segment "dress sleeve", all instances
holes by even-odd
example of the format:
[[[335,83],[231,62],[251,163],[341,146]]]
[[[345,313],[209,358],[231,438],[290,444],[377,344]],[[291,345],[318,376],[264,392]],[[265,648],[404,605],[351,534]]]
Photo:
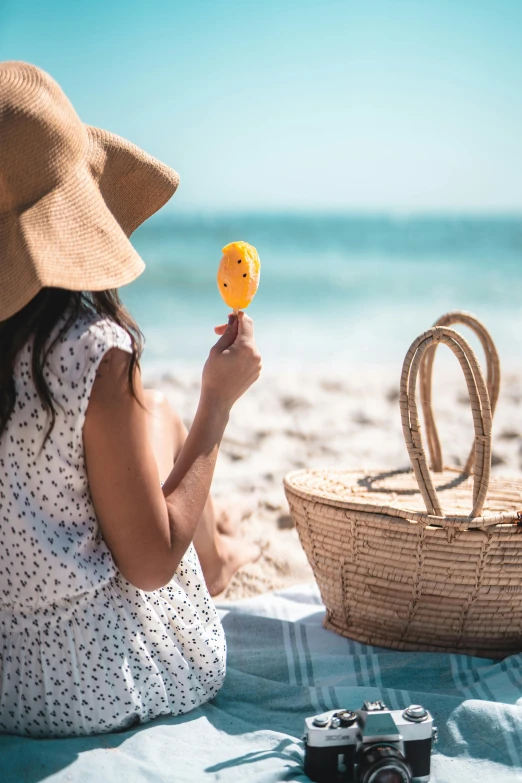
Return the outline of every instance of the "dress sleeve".
[[[103,357],[111,348],[116,348],[132,354],[132,346],[131,339],[128,333],[118,325],[108,320],[103,320],[90,325],[88,329],[80,335],[77,343],[78,359],[77,367],[83,367],[83,371],[77,381],[78,387],[78,396],[80,420],[83,424],[96,374]]]

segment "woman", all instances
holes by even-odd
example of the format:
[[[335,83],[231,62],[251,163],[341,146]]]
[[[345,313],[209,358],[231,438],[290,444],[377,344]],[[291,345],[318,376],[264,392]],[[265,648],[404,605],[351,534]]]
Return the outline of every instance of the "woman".
[[[223,630],[209,595],[221,591],[239,566],[256,555],[219,532],[208,495],[218,450],[232,405],[260,375],[260,358],[255,346],[252,321],[242,313],[215,330],[221,335],[203,368],[201,398],[188,436],[162,396],[142,388],[139,369],[142,335],[118,298],[117,288],[135,279],[145,268],[127,236],[172,196],[178,184],[177,173],[118,136],[83,125],[58,85],[42,70],[21,62],[0,62],[0,730],[34,736],[61,736],[113,731],[159,715],[184,713],[214,696],[224,679],[226,650]]]

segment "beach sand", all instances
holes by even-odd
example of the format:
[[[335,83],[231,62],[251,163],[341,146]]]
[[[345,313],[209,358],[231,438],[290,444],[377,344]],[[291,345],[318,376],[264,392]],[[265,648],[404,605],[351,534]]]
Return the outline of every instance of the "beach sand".
[[[391,469],[407,467],[409,463],[402,433],[398,402],[398,382],[400,368],[369,367],[355,368],[341,372],[322,366],[300,370],[268,370],[235,406],[223,440],[212,489],[216,499],[245,513],[238,528],[244,538],[258,543],[262,551],[260,559],[239,571],[219,600],[236,599],[312,580],[313,576],[289,513],[282,482],[286,472],[306,467],[384,468]],[[466,386],[457,368],[442,361],[436,366],[433,397],[445,464],[462,465],[471,447],[473,431]],[[506,476],[522,476],[522,370],[504,369],[500,396],[493,428],[493,473]],[[161,375],[145,374],[146,385],[164,390],[173,406],[189,427],[198,399],[200,369],[173,366],[170,371]]]

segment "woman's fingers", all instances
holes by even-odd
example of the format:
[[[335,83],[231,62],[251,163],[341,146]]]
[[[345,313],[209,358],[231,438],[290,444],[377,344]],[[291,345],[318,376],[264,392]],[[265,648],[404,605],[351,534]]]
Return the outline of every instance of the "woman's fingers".
[[[228,324],[223,324],[215,327],[214,326],[214,331],[217,335],[221,335],[226,331]],[[229,314],[233,316],[234,313]]]
[[[254,345],[253,320],[242,311],[240,311],[237,317],[237,334],[240,343]],[[228,323],[214,327],[214,332],[218,335],[222,336],[226,331],[228,327]]]
[[[238,315],[238,337],[241,343],[253,344],[254,340],[254,335],[253,320],[243,312],[241,310]]]
[[[202,396],[213,404],[217,402],[230,408],[258,378],[261,370],[261,357],[255,345],[252,319],[241,311],[236,315],[230,315],[228,324],[216,326],[214,330],[220,336],[215,345],[211,348],[208,359],[204,367],[202,377]]]
[[[229,318],[229,322],[212,350],[221,353],[232,346],[237,337],[237,317],[232,315]]]

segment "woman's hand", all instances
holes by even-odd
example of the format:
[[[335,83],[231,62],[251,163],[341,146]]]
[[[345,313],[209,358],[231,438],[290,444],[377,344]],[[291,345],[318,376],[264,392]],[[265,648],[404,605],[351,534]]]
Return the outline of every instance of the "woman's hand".
[[[240,310],[238,316],[230,315],[228,326],[216,327],[215,332],[222,335],[210,352],[209,357],[203,369],[202,384],[202,402],[213,406],[217,405],[229,411],[232,406],[259,377],[261,369],[261,358],[256,346],[254,338],[253,320]]]

